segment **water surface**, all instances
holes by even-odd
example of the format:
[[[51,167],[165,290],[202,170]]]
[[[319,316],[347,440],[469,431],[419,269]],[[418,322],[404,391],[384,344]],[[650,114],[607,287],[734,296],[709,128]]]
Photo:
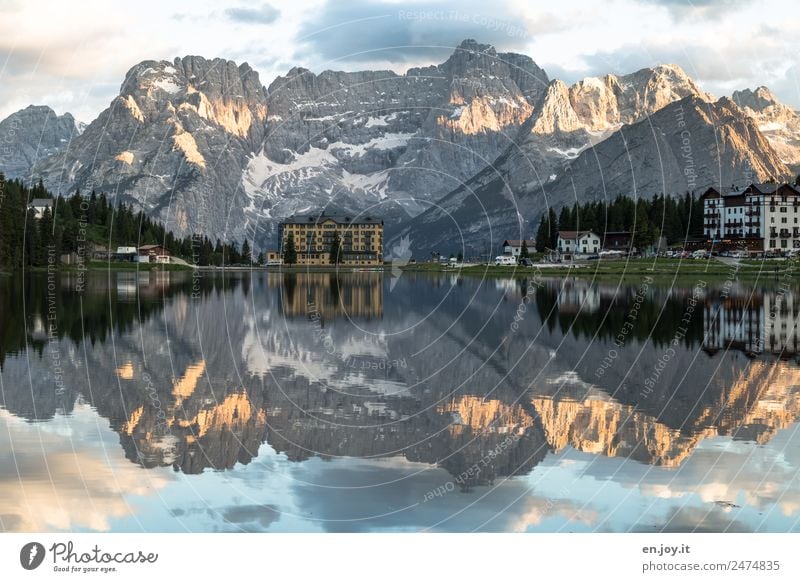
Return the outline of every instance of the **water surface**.
[[[797,428],[800,388],[795,321],[798,290],[791,286],[693,282],[667,289],[644,283],[627,286],[578,280],[492,279],[385,273],[259,273],[231,275],[121,272],[25,276],[0,279],[0,529],[63,531],[790,531],[800,529],[800,439]]]

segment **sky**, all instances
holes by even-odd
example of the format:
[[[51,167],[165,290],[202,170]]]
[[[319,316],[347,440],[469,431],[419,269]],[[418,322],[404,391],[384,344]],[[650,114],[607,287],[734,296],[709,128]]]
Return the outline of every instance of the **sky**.
[[[667,63],[678,64],[706,90],[719,97],[735,90],[766,85],[785,103],[800,108],[800,69],[799,65],[800,17],[791,0],[615,0],[600,2],[577,0],[461,0],[457,2],[406,0],[280,0],[239,2],[147,0],[126,3],[91,0],[76,3],[47,0],[0,0],[0,119],[30,104],[49,105],[58,113],[71,112],[79,121],[91,122],[117,94],[126,71],[143,60],[169,60],[190,54],[249,63],[259,74],[264,86],[296,65],[318,72],[329,70],[390,69],[401,73],[410,67],[442,62],[465,37],[493,45],[499,50],[526,53],[552,77],[571,83],[587,76],[628,73],[647,66]]]

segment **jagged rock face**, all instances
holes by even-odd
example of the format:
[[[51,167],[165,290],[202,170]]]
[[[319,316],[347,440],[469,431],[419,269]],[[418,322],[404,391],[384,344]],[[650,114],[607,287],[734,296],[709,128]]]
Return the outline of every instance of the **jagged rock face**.
[[[755,91],[748,89],[734,92],[732,96],[733,101],[755,120],[759,129],[764,135],[781,158],[783,162],[790,166],[795,172],[800,171],[800,115],[793,109],[779,102],[775,96],[766,87],[760,86]]]
[[[304,69],[294,69],[285,77],[280,77],[270,84],[268,129],[263,151],[251,159],[244,177],[245,188],[255,204],[271,217],[280,217],[311,207],[335,206],[359,209],[378,204],[384,216],[418,214],[444,193],[451,190],[489,164],[511,143],[547,84],[547,75],[526,56],[496,53],[493,47],[466,40],[443,65],[412,69],[402,76],[386,70],[349,73],[327,71],[316,75]]]
[[[455,244],[463,244],[468,254],[489,243],[495,249],[504,238],[529,238],[538,218],[548,207],[595,199],[612,199],[618,195],[649,196],[659,192],[681,193],[711,186],[787,177],[792,173],[758,128],[754,120],[727,98],[711,104],[694,95],[670,104],[637,123],[623,128],[569,160],[545,181],[539,169],[550,170],[549,161],[534,149],[513,148],[500,157],[494,167],[480,173],[464,187],[454,191],[440,201],[439,208],[425,213],[399,234],[409,237],[415,247],[422,249],[441,247],[448,252]],[[491,232],[492,241],[485,243]]]
[[[623,126],[638,122],[669,104],[688,96],[695,96],[710,101],[710,96],[702,92],[681,68],[675,65],[662,65],[652,68],[646,68],[625,76],[607,75],[602,78],[589,77],[569,87],[560,80],[552,81],[534,115],[529,130],[522,134],[518,146],[512,154],[511,173],[508,178],[511,189],[518,189],[528,182],[543,183],[553,179],[585,149],[605,139]]]
[[[66,147],[71,140],[80,134],[80,130],[71,114],[67,113],[59,117],[50,107],[32,105],[11,115],[0,122],[0,169],[8,179],[17,178],[31,179],[31,169],[36,162],[54,154]]]
[[[266,95],[257,75],[247,64],[240,65],[220,59],[208,61],[200,57],[186,57],[173,61],[146,61],[132,68],[127,74],[117,98],[66,150],[37,165],[34,170],[54,192],[97,189],[141,203],[148,212],[164,221],[175,232],[203,231],[211,235],[241,237],[244,226],[244,206],[240,184],[241,170],[248,154],[258,148],[264,137],[264,124],[267,114]]]
[[[565,202],[577,196],[579,200],[612,198],[618,195],[647,196],[666,190],[672,194],[702,189],[710,185],[724,185],[786,177],[790,172],[751,119],[729,99],[723,98],[715,103],[708,103],[697,97],[688,97],[663,108],[644,121],[627,127],[580,155],[565,173],[545,189],[550,200]]]
[[[588,77],[569,88],[569,100],[577,115],[589,131],[605,131],[618,128],[621,124],[630,124],[638,121],[671,103],[694,94],[706,100],[710,99],[678,65],[661,65],[656,67],[642,69],[631,74],[622,76],[610,75],[600,78]]]
[[[31,151],[35,131],[12,148],[15,158],[3,168],[11,177],[29,171],[57,192],[104,190],[113,197],[136,201],[180,235],[192,231],[229,239],[255,235],[257,247],[275,243],[276,226],[282,217],[313,208],[380,214],[386,221],[388,248],[402,236],[410,236],[413,250],[476,250],[506,238],[530,238],[530,225],[545,207],[597,194],[602,174],[606,191],[632,193],[631,175],[624,179],[626,163],[637,179],[637,193],[648,196],[661,191],[680,193],[710,183],[729,183],[749,167],[752,178],[779,177],[800,165],[800,115],[778,102],[766,88],[736,92],[731,103],[714,104],[677,65],[662,65],[629,74],[587,78],[571,86],[548,77],[528,56],[496,52],[494,48],[468,39],[443,64],[412,69],[401,75],[390,71],[312,72],[296,67],[264,88],[249,66],[191,56],[170,62],[145,61],[129,70],[118,97],[82,134],[71,141],[62,134],[75,125],[66,115],[42,142],[49,158]],[[700,134],[692,134],[693,150],[702,167],[696,180],[689,181],[671,142],[676,139],[664,114],[665,135],[650,135],[643,126],[633,130],[631,163],[617,156],[632,127],[689,97],[695,100],[689,110]],[[708,163],[714,159],[725,165],[721,176],[711,176]],[[722,141],[718,155],[709,149],[718,136]],[[665,168],[653,162],[663,153]]]

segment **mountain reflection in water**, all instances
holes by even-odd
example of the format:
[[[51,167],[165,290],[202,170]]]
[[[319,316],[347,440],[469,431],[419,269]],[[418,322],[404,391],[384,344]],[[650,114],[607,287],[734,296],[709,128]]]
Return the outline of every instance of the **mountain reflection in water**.
[[[0,353],[4,434],[0,512],[3,529],[302,530],[440,529],[445,530],[797,530],[800,455],[794,445],[800,393],[795,304],[797,289],[621,286],[578,281],[486,280],[406,273],[391,287],[389,272],[202,275],[168,272],[92,274],[83,293],[76,290],[76,274],[61,274],[53,287],[42,274],[20,280],[0,279]],[[73,495],[98,508],[81,515]],[[39,495],[49,513],[21,501]]]

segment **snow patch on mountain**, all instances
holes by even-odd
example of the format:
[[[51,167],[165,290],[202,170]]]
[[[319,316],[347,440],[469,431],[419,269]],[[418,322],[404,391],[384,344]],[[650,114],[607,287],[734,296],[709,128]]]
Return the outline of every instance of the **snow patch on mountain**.
[[[161,78],[153,82],[154,86],[168,93],[173,94],[177,93],[182,88],[175,82],[174,78]]]

